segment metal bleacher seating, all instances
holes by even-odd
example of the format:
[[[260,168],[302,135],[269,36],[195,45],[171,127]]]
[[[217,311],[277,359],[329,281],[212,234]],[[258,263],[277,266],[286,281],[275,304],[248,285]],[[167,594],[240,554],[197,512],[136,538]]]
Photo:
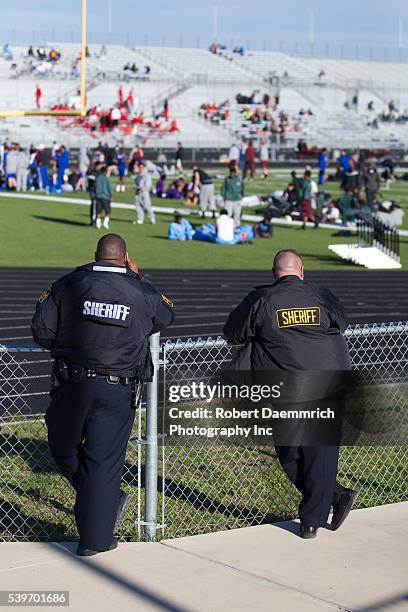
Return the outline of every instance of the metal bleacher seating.
[[[120,82],[126,90],[133,87],[138,109],[150,117],[161,109],[165,98],[169,100],[172,119],[176,119],[181,133],[159,134],[140,126],[138,135],[148,138],[149,144],[173,144],[180,136],[186,146],[227,146],[233,138],[256,138],[257,127],[244,120],[235,99],[237,93],[249,94],[256,89],[280,97],[279,107],[289,115],[291,128],[286,137],[286,146],[293,146],[300,137],[310,146],[354,147],[365,146],[383,148],[404,146],[408,138],[408,124],[403,122],[380,122],[375,128],[371,126],[374,115],[366,110],[368,100],[374,100],[378,113],[387,105],[387,100],[394,98],[400,110],[408,106],[408,74],[404,63],[295,58],[280,52],[246,52],[242,55],[228,51],[219,56],[205,49],[107,45],[103,53],[101,45],[90,44],[87,62],[87,106],[100,104],[107,109],[117,102],[117,92]],[[13,61],[0,57],[0,109],[29,109],[34,107],[34,89],[38,81],[43,91],[42,104],[46,109],[57,103],[66,103],[79,86],[79,75],[72,70],[80,50],[79,43],[49,42],[46,49],[54,47],[61,52],[61,58],[46,75],[28,69],[27,47],[12,47]],[[4,120],[1,125],[2,135],[11,133],[21,141],[34,139],[34,134],[46,141],[62,139],[58,124],[51,119]],[[210,101],[218,103],[227,99],[230,103],[231,114],[228,120],[215,123],[199,117],[199,106]],[[344,105],[353,89],[359,87],[359,106],[347,110]],[[64,130],[64,139],[77,138],[80,132]],[[123,70],[126,64],[138,66],[137,74]],[[299,117],[300,108],[313,110],[311,116]],[[108,134],[107,138],[124,139],[122,134]],[[325,79],[318,79],[318,72],[325,71]],[[131,141],[135,134],[126,137]]]

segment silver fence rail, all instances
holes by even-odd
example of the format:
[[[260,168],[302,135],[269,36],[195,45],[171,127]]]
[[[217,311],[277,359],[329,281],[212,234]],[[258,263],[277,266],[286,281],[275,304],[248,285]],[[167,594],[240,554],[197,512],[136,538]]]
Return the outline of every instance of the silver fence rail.
[[[244,443],[222,444],[218,441],[189,445],[170,445],[164,433],[164,419],[168,406],[165,388],[173,382],[188,383],[209,376],[229,363],[232,349],[223,338],[168,341],[160,345],[160,338],[157,334],[150,339],[155,374],[138,409],[126,457],[122,486],[134,497],[118,536],[123,540],[154,540],[158,537],[177,537],[292,518],[296,516],[298,495],[281,470],[272,447],[251,447]],[[51,361],[47,353],[38,348],[0,347],[0,540],[53,540],[76,539],[76,532],[72,511],[74,499],[72,489],[58,473],[49,454],[43,417],[48,401],[48,384]],[[339,477],[343,484],[359,489],[359,507],[408,500],[408,446],[342,447],[339,466]],[[398,372],[406,371],[408,363],[408,322],[351,326],[346,333],[353,366],[357,369],[381,369],[385,381],[392,382]],[[401,410],[406,410],[407,398],[406,392],[396,398]]]

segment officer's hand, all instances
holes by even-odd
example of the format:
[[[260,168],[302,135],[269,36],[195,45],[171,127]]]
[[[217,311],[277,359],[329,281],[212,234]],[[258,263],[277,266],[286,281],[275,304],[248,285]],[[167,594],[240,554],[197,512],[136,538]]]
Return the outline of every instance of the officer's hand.
[[[131,259],[128,253],[126,253],[125,260],[125,266],[131,270],[133,272],[137,274],[139,273],[139,270],[137,264],[134,263]]]

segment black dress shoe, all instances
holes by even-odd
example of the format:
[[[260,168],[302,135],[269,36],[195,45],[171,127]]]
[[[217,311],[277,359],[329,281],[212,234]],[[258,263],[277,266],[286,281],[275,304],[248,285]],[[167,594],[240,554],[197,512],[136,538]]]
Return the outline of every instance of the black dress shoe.
[[[331,529],[336,530],[340,527],[347,517],[352,507],[358,496],[358,492],[354,490],[350,489],[346,489],[342,494],[338,503],[333,505],[333,514],[331,524]]]
[[[300,537],[304,539],[311,539],[316,538],[317,534],[318,528],[313,527],[309,527],[301,523],[300,526]]]
[[[116,538],[113,538],[112,542],[109,548],[108,549],[100,550],[95,550],[86,548],[82,548],[79,544],[78,546],[77,553],[76,551],[77,556],[93,556],[102,552],[105,552],[113,550],[118,547],[118,543]]]
[[[131,495],[121,490],[115,524],[114,529],[114,533],[116,533],[120,526],[122,522],[127,509],[130,503],[131,499]]]

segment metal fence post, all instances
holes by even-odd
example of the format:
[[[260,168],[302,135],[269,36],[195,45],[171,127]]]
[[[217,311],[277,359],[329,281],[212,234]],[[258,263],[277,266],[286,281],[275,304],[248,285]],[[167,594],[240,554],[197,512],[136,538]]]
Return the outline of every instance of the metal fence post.
[[[153,380],[147,386],[146,430],[146,436],[145,440],[146,446],[145,477],[145,540],[150,541],[156,541],[157,517],[157,499],[158,455],[158,386],[160,346],[160,332],[152,335],[150,339],[150,347],[154,369]]]

